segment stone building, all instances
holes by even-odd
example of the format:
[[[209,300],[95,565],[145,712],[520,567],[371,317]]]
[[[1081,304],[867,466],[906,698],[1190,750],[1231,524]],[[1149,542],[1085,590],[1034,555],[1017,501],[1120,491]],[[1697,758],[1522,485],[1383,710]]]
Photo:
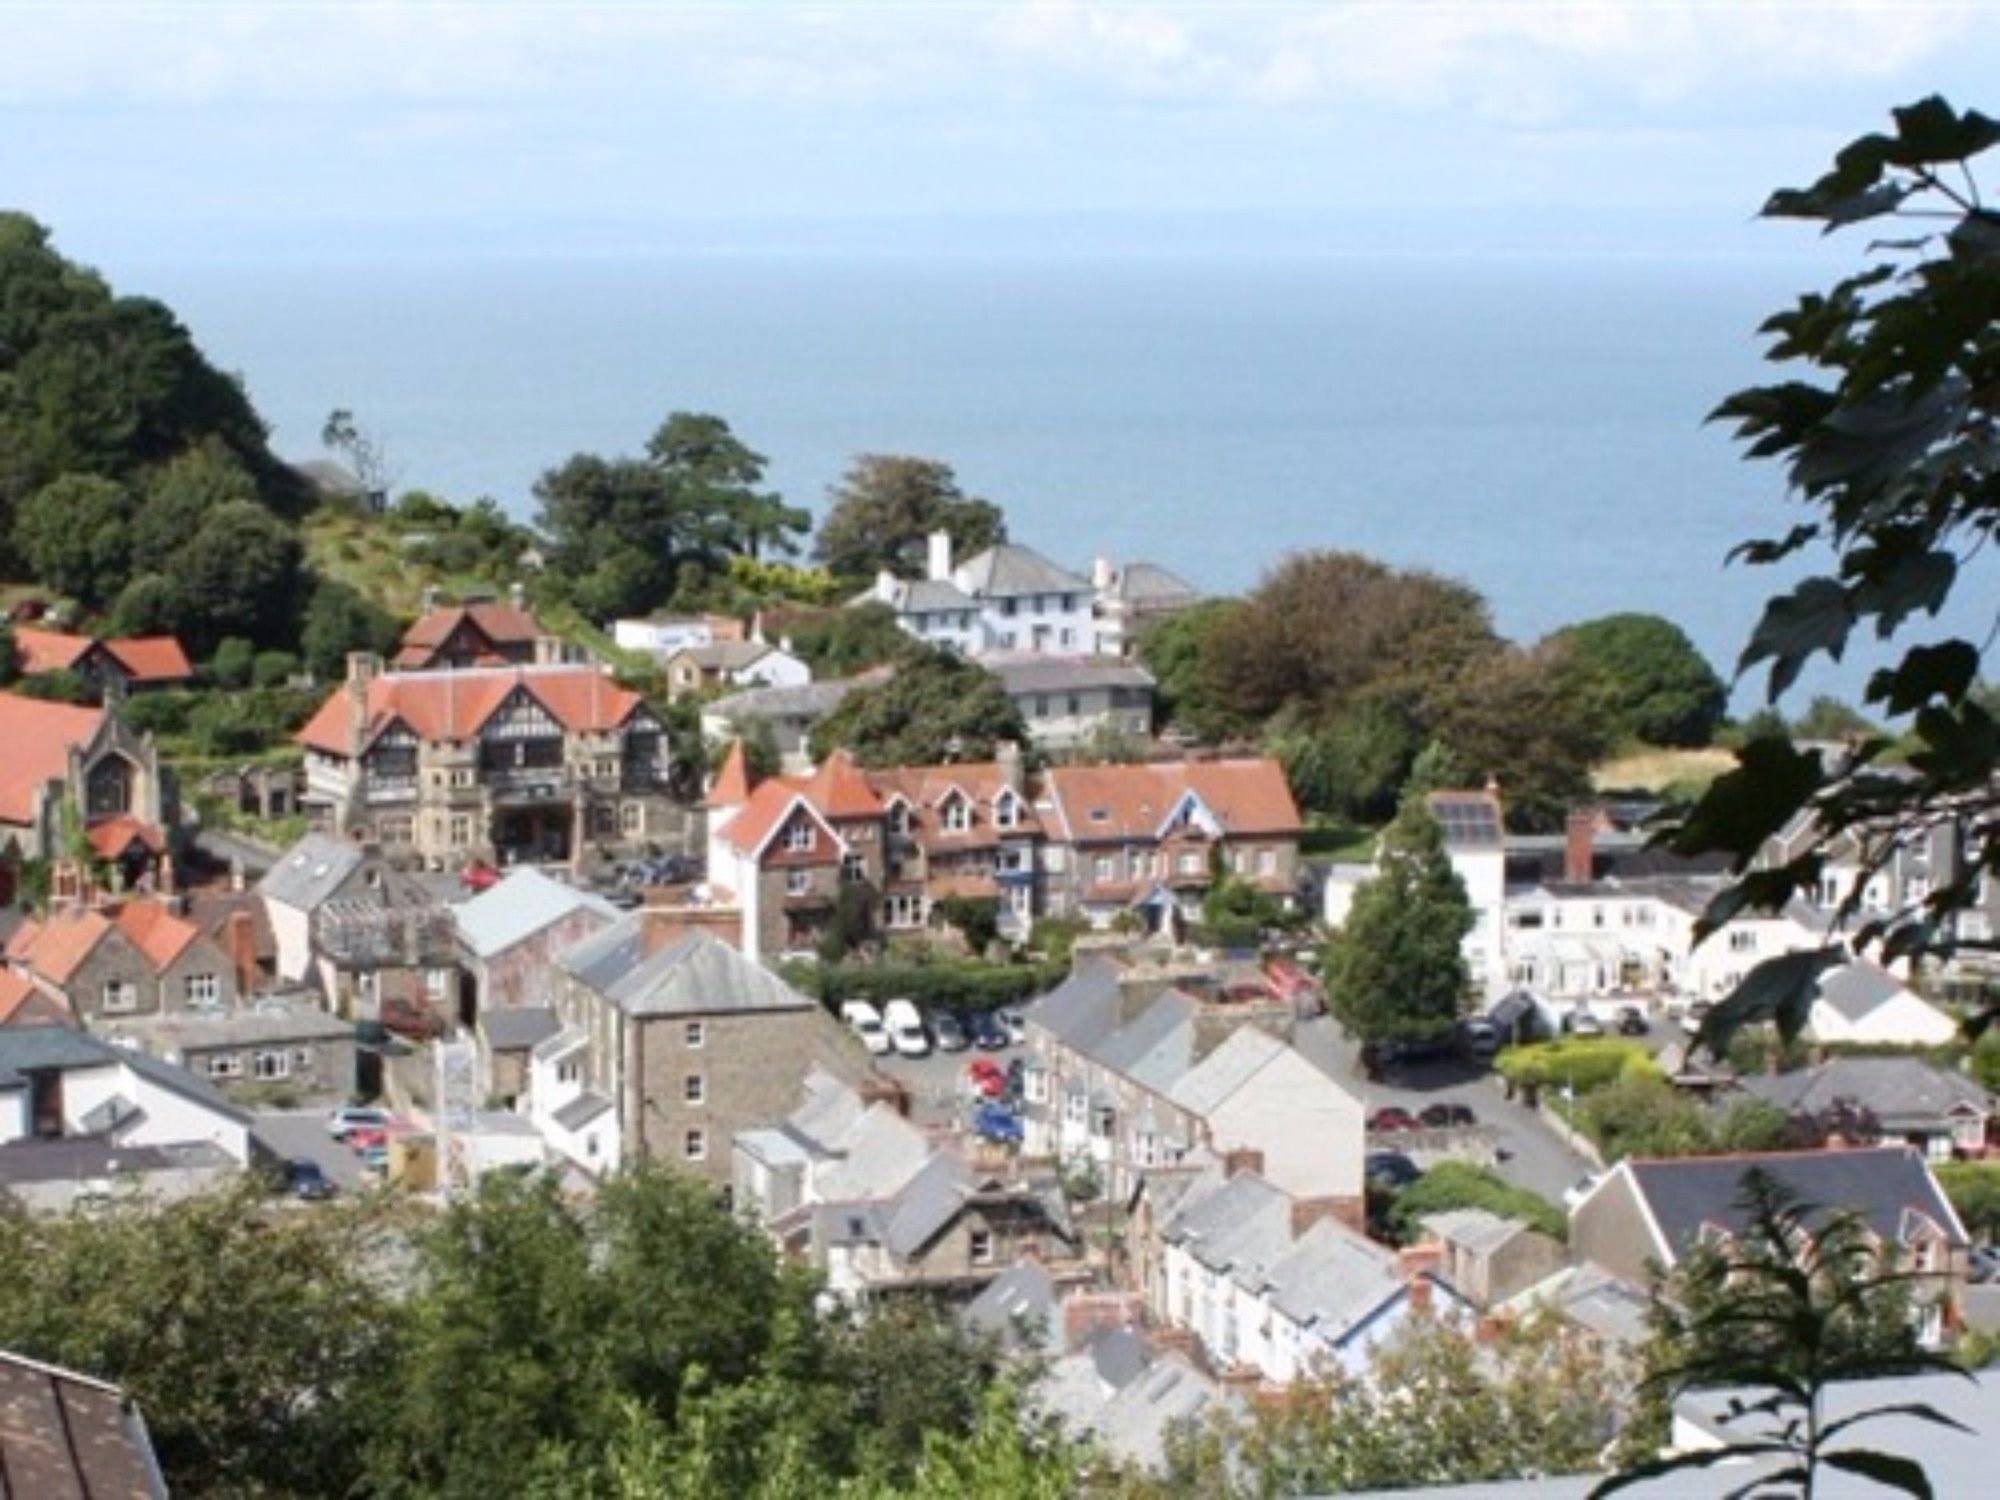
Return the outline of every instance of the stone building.
[[[11,936],[6,947],[7,962],[46,994],[62,998],[77,1020],[94,1029],[115,1028],[117,1022],[174,1015],[219,1014],[235,1006],[239,997],[237,967],[222,947],[177,913],[166,899],[146,897],[111,906],[61,905],[40,920],[25,920]]]
[[[681,832],[682,812],[669,794],[669,748],[663,723],[643,700],[596,667],[565,664],[384,673],[372,655],[351,656],[348,675],[296,738],[304,746],[307,781],[303,807],[323,830],[378,844],[391,859],[442,868],[478,861],[580,863],[588,851],[615,854],[660,842]]]
[[[115,708],[79,706],[0,692],[0,848],[28,860],[48,859],[65,853],[65,828],[75,819],[96,856],[113,864],[122,883],[134,887],[155,874],[167,848],[166,832],[179,818],[172,778],[161,766],[152,735],[134,732]]]

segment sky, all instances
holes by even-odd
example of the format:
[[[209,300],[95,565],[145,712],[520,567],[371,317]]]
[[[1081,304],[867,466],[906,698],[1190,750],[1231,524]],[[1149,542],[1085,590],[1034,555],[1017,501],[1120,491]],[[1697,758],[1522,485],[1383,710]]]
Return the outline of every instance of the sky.
[[[55,225],[63,248],[98,263],[436,256],[625,256],[692,251],[975,253],[1014,249],[1115,253],[1528,252],[1758,254],[1750,216],[1771,186],[1814,172],[1836,145],[1881,122],[1888,107],[1933,91],[1972,105],[2000,62],[2000,7],[1989,3],[1643,3],[1149,3],[551,4],[535,3],[0,3],[0,198]]]

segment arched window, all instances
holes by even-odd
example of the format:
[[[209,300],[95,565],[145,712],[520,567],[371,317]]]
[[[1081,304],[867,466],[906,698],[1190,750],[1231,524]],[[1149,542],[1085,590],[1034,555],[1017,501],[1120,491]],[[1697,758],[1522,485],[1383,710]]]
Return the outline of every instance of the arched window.
[[[93,818],[129,813],[132,809],[134,769],[129,761],[118,755],[110,755],[101,760],[87,771],[85,793],[86,816]]]

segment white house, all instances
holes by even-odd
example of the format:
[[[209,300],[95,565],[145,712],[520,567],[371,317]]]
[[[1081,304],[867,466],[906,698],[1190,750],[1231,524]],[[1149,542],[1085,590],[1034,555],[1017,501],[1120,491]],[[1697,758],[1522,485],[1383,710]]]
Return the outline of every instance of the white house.
[[[0,1028],[0,1143],[61,1141],[87,1137],[130,1148],[212,1146],[238,1166],[249,1163],[251,1117],[208,1083],[183,1069],[66,1026],[40,1025]]]
[[[1825,973],[1820,980],[1820,993],[1809,1011],[1807,1035],[1816,1042],[1906,1046],[1942,1046],[1957,1040],[1959,1029],[1954,1019],[1916,994],[1893,975],[1871,963],[1857,960]]]
[[[612,622],[613,641],[620,649],[642,652],[662,657],[687,648],[709,645],[722,640],[742,640],[746,634],[741,621],[729,616],[707,615],[662,615],[639,619],[622,619]]]
[[[1103,736],[1143,739],[1152,733],[1156,682],[1151,673],[1135,662],[1103,657],[1066,656],[1016,651],[986,653],[980,662],[997,677],[1024,720],[1033,743],[1044,750],[1082,747]]]
[[[939,530],[930,536],[925,578],[906,581],[884,571],[860,602],[875,600],[889,605],[906,632],[973,657],[992,651],[1081,655],[1097,649],[1093,584],[1029,548],[1006,542],[990,548],[954,567],[950,535]]]

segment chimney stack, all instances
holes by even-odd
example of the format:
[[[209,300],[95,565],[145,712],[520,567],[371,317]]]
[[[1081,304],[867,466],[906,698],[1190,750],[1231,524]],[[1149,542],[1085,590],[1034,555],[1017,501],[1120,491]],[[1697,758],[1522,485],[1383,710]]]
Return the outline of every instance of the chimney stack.
[[[427,585],[421,590],[420,603],[420,613],[428,615],[437,609],[440,598],[438,588],[433,585]]]
[[[931,532],[928,538],[928,562],[927,577],[934,581],[950,580],[952,572],[952,541],[948,531],[939,529]]]
[[[1223,1155],[1223,1164],[1226,1176],[1232,1177],[1244,1173],[1262,1175],[1264,1168],[1264,1156],[1261,1151],[1251,1148],[1237,1148],[1226,1151]]]
[[[684,901],[676,904],[646,904],[639,909],[640,945],[643,954],[649,957],[695,930],[705,930],[732,948],[741,948],[743,912],[737,906],[705,905]]]
[[[1116,581],[1116,570],[1110,558],[1099,556],[1093,560],[1092,581],[1095,590],[1102,593],[1110,590]]]
[[[253,917],[248,910],[239,908],[231,911],[225,919],[222,945],[235,970],[239,996],[247,996],[255,989],[259,974],[256,952]]]
[[[1587,883],[1594,877],[1594,837],[1599,811],[1594,807],[1577,807],[1568,812],[1565,828],[1564,880],[1574,884]]]
[[[522,581],[516,580],[509,585],[509,596],[511,604],[517,609],[525,610],[527,602],[525,585]]]

